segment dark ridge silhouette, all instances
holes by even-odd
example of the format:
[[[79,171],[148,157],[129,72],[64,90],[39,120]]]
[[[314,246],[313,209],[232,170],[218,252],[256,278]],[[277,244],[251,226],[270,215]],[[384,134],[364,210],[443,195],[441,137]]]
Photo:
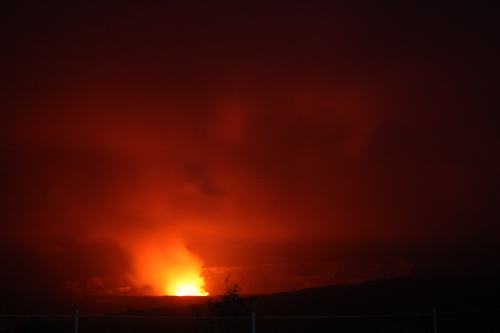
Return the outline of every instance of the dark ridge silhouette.
[[[324,332],[328,331],[343,332],[433,332],[433,309],[437,310],[438,332],[485,332],[492,329],[500,329],[498,318],[500,314],[500,288],[495,277],[414,278],[409,277],[376,281],[350,285],[327,286],[267,295],[258,295],[252,307],[256,314],[257,332]],[[80,332],[108,332],[112,331],[129,332],[194,332],[196,321],[188,304],[204,304],[208,299],[204,297],[103,297],[87,297],[87,299],[80,303]],[[70,331],[74,325],[74,319],[63,318],[56,324],[49,320],[10,319],[2,318],[7,328],[25,327],[36,324],[45,328],[49,327],[55,332]],[[292,318],[293,317],[344,316],[355,316],[382,315],[381,317],[325,318]],[[104,316],[86,317],[85,306],[98,314],[100,308]],[[105,311],[121,306],[121,310],[110,312]],[[142,317],[183,317],[185,318],[142,318]],[[425,315],[405,316],[403,314],[421,314]],[[265,317],[292,317],[291,318],[267,318]],[[46,312],[41,307],[39,313]],[[400,314],[401,316],[382,316]],[[250,321],[249,317],[241,320]]]

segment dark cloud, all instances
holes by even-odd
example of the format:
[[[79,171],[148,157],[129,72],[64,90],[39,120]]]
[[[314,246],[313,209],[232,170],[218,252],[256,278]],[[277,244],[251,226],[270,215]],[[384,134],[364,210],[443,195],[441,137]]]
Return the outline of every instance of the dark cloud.
[[[199,188],[200,192],[206,195],[219,195],[223,194],[223,190],[217,187],[212,181],[209,172],[209,167],[207,164],[200,161],[189,161],[185,166],[188,181],[195,183]]]
[[[10,273],[2,275],[1,283],[3,292],[6,297],[29,295],[36,296],[51,294],[55,297],[62,296],[64,292],[108,293],[103,283],[94,284],[92,289],[87,287],[92,281],[113,280],[107,284],[110,291],[126,285],[131,285],[128,277],[133,269],[130,264],[129,254],[122,248],[108,241],[91,241],[87,242],[79,240],[75,234],[75,238],[31,240],[27,243],[3,243],[1,255],[2,269]]]

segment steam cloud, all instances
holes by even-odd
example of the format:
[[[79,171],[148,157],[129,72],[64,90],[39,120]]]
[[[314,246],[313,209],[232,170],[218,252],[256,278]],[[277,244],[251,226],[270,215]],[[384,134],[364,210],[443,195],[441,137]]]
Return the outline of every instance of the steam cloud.
[[[497,12],[478,5],[429,8],[403,4],[388,9],[372,5],[360,16],[352,6],[320,5],[292,6],[277,12],[273,6],[228,9],[203,7],[194,13],[167,5],[135,11],[129,6],[117,11],[89,6],[56,8],[40,6],[40,15],[12,1],[8,17],[3,20],[7,49],[2,56],[0,134],[0,254],[2,274],[0,285],[5,292],[76,291],[85,293],[166,294],[178,267],[186,267],[194,279],[206,268],[316,261],[332,262],[380,256],[423,266],[452,266],[450,262],[498,262],[500,151],[497,81],[498,76]]]

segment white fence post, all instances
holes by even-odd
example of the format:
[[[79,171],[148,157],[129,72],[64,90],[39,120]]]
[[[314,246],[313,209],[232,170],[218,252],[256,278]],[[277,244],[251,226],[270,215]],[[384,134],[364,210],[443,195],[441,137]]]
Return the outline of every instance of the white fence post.
[[[78,325],[79,315],[79,311],[77,308],[75,318],[75,331],[73,332],[78,333]]]

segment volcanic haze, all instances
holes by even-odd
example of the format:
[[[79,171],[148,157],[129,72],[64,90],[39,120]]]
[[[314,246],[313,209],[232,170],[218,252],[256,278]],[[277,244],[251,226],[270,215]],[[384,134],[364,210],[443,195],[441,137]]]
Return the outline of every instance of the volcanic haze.
[[[500,262],[498,246],[500,206],[500,121],[498,109],[500,7],[495,2],[350,2],[296,1],[288,3],[268,2],[152,2],[114,1],[73,3],[13,1],[1,4],[0,109],[0,240],[0,292],[7,295],[84,294],[153,295],[173,293],[174,279],[191,279],[201,293],[204,287],[202,269],[228,267],[287,267],[293,263],[350,262],[399,262],[414,274],[439,275],[494,273]]]

